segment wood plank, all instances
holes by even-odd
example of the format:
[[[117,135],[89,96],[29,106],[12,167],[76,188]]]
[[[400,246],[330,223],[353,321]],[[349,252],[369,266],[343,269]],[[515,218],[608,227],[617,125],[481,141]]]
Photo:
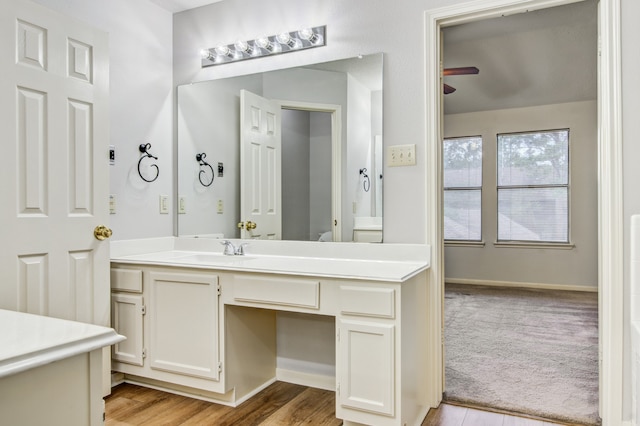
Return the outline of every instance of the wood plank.
[[[210,403],[206,403],[207,405],[201,410],[185,421],[182,425],[189,426],[212,425],[219,424],[219,419],[235,409],[235,408],[218,404]]]
[[[321,424],[316,417],[317,412],[325,412],[324,421],[322,424],[338,426],[343,422],[335,418],[335,397],[333,392],[326,391],[321,389],[307,388],[301,393],[265,420],[263,424],[271,426],[290,426],[307,424],[310,418],[314,418],[313,425]],[[330,411],[330,417],[327,415]]]
[[[217,421],[217,426],[246,425],[258,425],[276,411],[305,390],[307,387],[281,382],[276,382],[236,408],[222,415]]]

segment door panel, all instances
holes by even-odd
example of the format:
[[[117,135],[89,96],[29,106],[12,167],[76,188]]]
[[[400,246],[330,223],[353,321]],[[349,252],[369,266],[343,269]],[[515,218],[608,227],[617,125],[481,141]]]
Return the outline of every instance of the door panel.
[[[112,358],[116,361],[142,366],[144,361],[143,356],[143,299],[141,295],[131,295],[119,293],[112,294],[112,325],[119,334],[124,335],[127,339],[112,346]]]
[[[355,321],[338,319],[340,341],[338,346],[340,365],[338,373],[339,385],[338,403],[342,407],[393,416],[395,411],[394,397],[395,389],[395,365],[394,325]]]
[[[3,282],[0,286],[0,308],[17,310],[109,326],[109,244],[94,239],[93,230],[99,224],[108,225],[108,40],[106,34],[29,1],[0,1],[0,51],[5,52],[0,59],[0,127],[3,143],[2,169],[5,182],[0,188],[0,220],[1,226],[0,268],[3,272]]]
[[[241,238],[266,239],[281,239],[282,220],[281,203],[281,114],[279,104],[242,89],[241,94],[241,216],[240,221],[245,223],[252,222],[257,226],[253,229],[241,228]]]
[[[154,369],[199,377],[219,381],[218,302],[218,277],[212,274],[202,275],[190,273],[171,273],[149,272],[150,299],[148,302],[150,331],[149,346],[150,367]]]

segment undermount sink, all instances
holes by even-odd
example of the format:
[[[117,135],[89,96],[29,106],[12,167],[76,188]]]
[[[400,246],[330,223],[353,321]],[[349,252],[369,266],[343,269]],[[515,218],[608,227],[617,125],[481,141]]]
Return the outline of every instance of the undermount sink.
[[[255,258],[253,257],[243,255],[239,255],[229,256],[221,254],[192,254],[175,259],[175,262],[180,263],[195,263],[199,264],[204,263],[210,263],[214,264],[219,263],[231,263],[247,261]]]

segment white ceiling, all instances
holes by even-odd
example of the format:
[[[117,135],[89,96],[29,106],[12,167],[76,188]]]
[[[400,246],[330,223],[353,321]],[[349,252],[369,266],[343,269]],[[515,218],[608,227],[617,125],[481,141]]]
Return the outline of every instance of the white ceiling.
[[[223,0],[149,0],[152,2],[166,10],[170,12],[175,13],[190,9],[196,8],[202,6],[218,2]]]
[[[445,82],[458,90],[444,97],[445,113],[456,113],[551,104],[596,99],[597,93],[597,5],[595,0],[590,0],[574,4],[480,21],[444,29],[444,44],[443,59],[444,67],[477,66],[481,72],[477,75],[445,77]]]

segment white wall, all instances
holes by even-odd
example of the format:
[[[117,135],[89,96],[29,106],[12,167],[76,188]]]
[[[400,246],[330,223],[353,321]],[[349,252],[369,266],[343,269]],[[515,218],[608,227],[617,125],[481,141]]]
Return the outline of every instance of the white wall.
[[[166,194],[173,200],[173,153],[172,124],[173,117],[172,50],[172,15],[154,4],[147,0],[111,0],[107,2],[99,0],[35,0],[40,4],[85,22],[109,34],[110,86],[110,139],[116,150],[116,164],[110,167],[110,192],[116,195],[117,213],[111,216],[110,226],[113,231],[112,240],[173,235],[173,213],[161,215],[159,211],[159,194]],[[152,147],[150,152],[159,158],[157,164],[160,170],[159,178],[154,183],[145,183],[137,174],[137,163],[141,154],[137,147],[143,143],[150,143]]]
[[[444,121],[445,137],[482,136],[483,143],[482,239],[486,244],[482,247],[468,247],[450,246],[445,248],[445,277],[448,282],[469,280],[561,285],[568,285],[595,288],[598,280],[597,253],[597,102],[591,101],[504,110],[446,115]],[[499,247],[492,244],[497,240],[496,135],[502,133],[561,129],[568,128],[570,132],[570,242],[576,246],[572,249],[510,248]]]

